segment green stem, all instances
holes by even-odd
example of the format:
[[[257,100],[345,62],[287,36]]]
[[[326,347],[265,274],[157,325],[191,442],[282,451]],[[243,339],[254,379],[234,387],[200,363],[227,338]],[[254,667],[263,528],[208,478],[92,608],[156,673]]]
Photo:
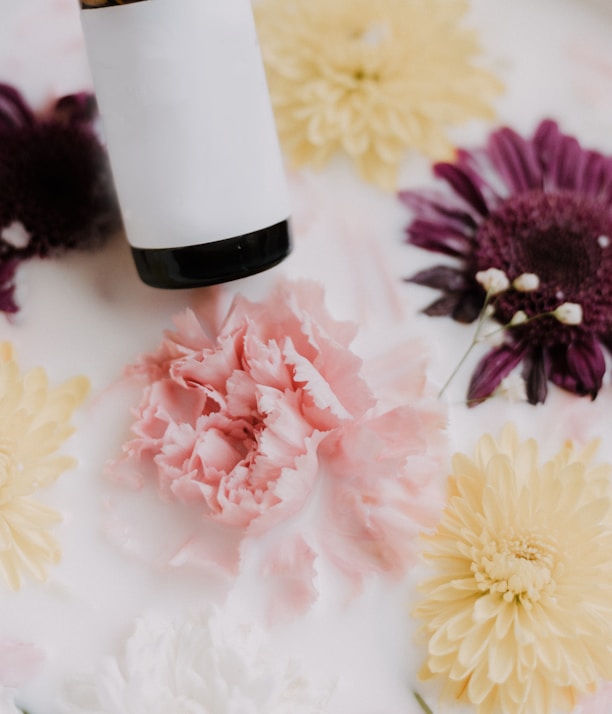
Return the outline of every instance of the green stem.
[[[478,342],[486,314],[486,309],[490,302],[491,294],[487,292],[483,307],[479,315],[475,333],[472,341],[468,348],[448,378],[439,392],[438,397],[442,397],[444,393],[465,362],[472,350]],[[528,317],[525,321],[516,326],[520,326],[548,316],[555,315],[551,310],[543,313],[539,313],[533,316]],[[491,337],[514,326],[510,322],[490,332],[486,337]]]
[[[413,690],[413,694],[418,703],[426,714],[433,714],[433,712],[418,692],[414,691]]]
[[[465,362],[478,341],[486,315],[486,309],[489,304],[491,296],[491,292],[487,292],[478,320],[474,336],[470,345],[438,393],[438,398],[441,398]]]

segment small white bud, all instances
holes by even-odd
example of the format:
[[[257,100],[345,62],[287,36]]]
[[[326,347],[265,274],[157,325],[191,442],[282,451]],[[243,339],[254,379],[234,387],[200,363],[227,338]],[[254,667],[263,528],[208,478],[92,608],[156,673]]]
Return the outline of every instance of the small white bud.
[[[9,225],[4,228],[0,233],[0,237],[3,241],[16,248],[21,249],[27,247],[31,239],[31,235],[20,221],[15,220]]]
[[[514,280],[512,284],[515,289],[520,292],[530,292],[538,289],[540,282],[539,277],[533,273],[523,273]]]
[[[510,284],[509,280],[504,271],[496,268],[490,268],[483,271],[478,271],[475,276],[477,280],[487,292],[490,295],[495,295],[505,291],[509,288]]]
[[[522,324],[528,321],[528,316],[523,310],[519,310],[514,314],[509,323],[510,326],[514,326]]]
[[[582,305],[576,303],[566,302],[557,307],[552,313],[555,318],[560,322],[567,325],[576,325],[581,324],[583,317]]]

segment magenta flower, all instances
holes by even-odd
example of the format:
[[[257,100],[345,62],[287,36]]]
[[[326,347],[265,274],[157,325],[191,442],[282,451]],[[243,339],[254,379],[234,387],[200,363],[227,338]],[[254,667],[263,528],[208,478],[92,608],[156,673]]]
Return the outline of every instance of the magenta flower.
[[[15,312],[18,308],[14,299],[14,275],[20,262],[34,256],[42,257],[55,256],[69,249],[98,247],[108,234],[120,227],[119,213],[106,154],[94,130],[96,108],[93,96],[85,93],[60,98],[49,111],[37,115],[28,107],[20,93],[11,86],[0,84],[0,311]]]
[[[549,381],[568,391],[594,399],[601,387],[606,367],[602,347],[612,349],[612,158],[581,147],[575,138],[562,134],[554,121],[543,120],[530,140],[505,127],[491,134],[487,146],[477,151],[460,150],[454,163],[436,163],[433,173],[446,184],[446,192],[404,191],[399,197],[415,214],[407,230],[409,244],[448,256],[456,262],[426,269],[409,278],[411,282],[441,290],[443,294],[423,311],[430,316],[446,315],[466,324],[475,321],[490,297],[492,318],[505,327],[503,343],[488,352],[476,367],[468,389],[468,403],[476,404],[490,396],[508,374],[521,364],[529,403],[545,402]],[[478,278],[491,269],[504,272],[510,286],[492,298]]]

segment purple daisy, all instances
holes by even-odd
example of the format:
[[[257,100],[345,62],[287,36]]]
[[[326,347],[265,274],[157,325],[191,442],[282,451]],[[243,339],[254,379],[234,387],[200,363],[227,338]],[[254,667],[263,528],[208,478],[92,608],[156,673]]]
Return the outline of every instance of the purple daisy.
[[[97,114],[95,100],[91,94],[83,93],[63,97],[47,112],[37,115],[28,106],[19,92],[9,85],[0,84],[0,311],[15,312],[18,308],[14,299],[14,274],[21,261],[35,256],[42,257],[55,256],[69,249],[98,247],[106,237],[121,226],[120,216],[106,153],[99,141],[94,126]]]
[[[595,398],[602,385],[606,364],[602,347],[612,350],[612,158],[581,147],[575,138],[562,134],[554,121],[542,121],[530,140],[505,127],[492,133],[485,148],[475,151],[459,150],[455,162],[435,164],[433,173],[446,184],[445,191],[404,191],[399,197],[413,211],[413,220],[407,229],[408,243],[455,259],[454,265],[438,265],[413,275],[409,281],[443,291],[441,295],[423,311],[430,316],[448,316],[465,323],[476,321],[489,297],[476,275],[492,268],[504,272],[511,285],[490,300],[491,317],[504,326],[504,342],[487,353],[474,370],[466,397],[472,406],[490,396],[510,372],[521,364],[529,403],[545,402],[549,381],[575,394]],[[579,319],[562,319],[567,305],[579,314]]]

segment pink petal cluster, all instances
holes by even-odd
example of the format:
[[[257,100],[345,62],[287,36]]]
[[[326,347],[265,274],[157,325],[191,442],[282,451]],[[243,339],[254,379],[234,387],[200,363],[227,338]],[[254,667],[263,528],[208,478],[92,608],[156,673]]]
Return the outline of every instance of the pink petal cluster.
[[[239,534],[239,542],[289,522],[314,502],[325,538],[315,538],[295,529],[280,550],[268,553],[265,569],[289,580],[303,605],[314,596],[308,584],[295,582],[296,568],[311,582],[315,557],[323,553],[357,581],[373,570],[401,572],[413,547],[413,536],[423,520],[423,507],[415,507],[422,490],[439,467],[439,434],[444,422],[438,406],[403,406],[384,412],[362,375],[362,360],[348,348],[357,331],[352,323],[335,321],[326,310],[322,287],[312,282],[281,283],[263,303],[236,296],[224,321],[216,330],[192,309],[175,319],[176,332],[167,333],[158,351],[142,358],[129,372],[145,378],[147,384],[132,427],[134,437],[124,446],[125,454],[114,470],[115,478],[141,486],[151,465],[163,498],[188,504],[197,504],[204,519]],[[420,394],[405,394],[408,401],[421,400]]]

